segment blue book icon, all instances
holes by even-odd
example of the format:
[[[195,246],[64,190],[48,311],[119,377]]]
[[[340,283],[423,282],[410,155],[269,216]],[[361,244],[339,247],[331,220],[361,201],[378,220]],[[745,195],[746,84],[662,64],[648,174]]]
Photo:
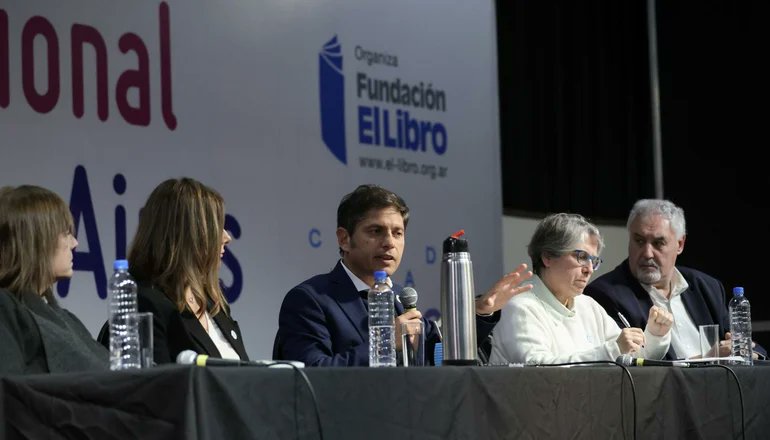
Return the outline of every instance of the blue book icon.
[[[320,108],[322,140],[334,156],[343,164],[347,164],[345,135],[344,88],[344,75],[342,70],[343,60],[340,45],[336,35],[325,44],[319,54],[319,74]]]

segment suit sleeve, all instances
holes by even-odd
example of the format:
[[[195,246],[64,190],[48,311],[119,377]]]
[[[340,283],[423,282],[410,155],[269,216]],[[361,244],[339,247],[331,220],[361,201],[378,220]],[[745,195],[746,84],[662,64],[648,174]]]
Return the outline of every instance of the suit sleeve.
[[[480,347],[482,344],[491,333],[499,321],[501,316],[501,312],[502,311],[498,310],[490,316],[484,316],[476,315],[475,322],[476,327],[477,343]]]
[[[158,308],[156,303],[145,296],[140,294],[138,297],[138,310],[141,312],[151,312],[153,315],[153,349],[154,363],[161,364],[176,362],[176,359],[171,359],[170,350],[168,343],[167,321],[163,312]]]
[[[767,358],[767,352],[765,348],[758,344],[756,344],[753,349],[753,351],[759,353],[766,358]]]
[[[499,321],[501,314],[499,310],[490,316],[484,316],[476,315],[475,321],[476,331],[477,347],[482,348],[484,344],[488,344],[487,339]],[[441,341],[440,335],[436,321],[424,319],[426,331],[426,362],[430,365],[435,365],[434,352],[435,344]]]
[[[311,291],[312,287],[305,285],[301,285],[288,292],[283,302],[279,315],[279,331],[278,335],[280,347],[279,354],[282,359],[302,361],[308,366],[363,366],[368,365],[368,344],[352,344],[348,347],[335,349],[328,326],[326,313]]]
[[[702,288],[707,290],[710,301],[714,301],[715,304],[712,305],[713,313],[716,317],[716,323],[722,328],[722,339],[724,339],[724,333],[730,331],[729,320],[729,314],[727,305],[728,301],[724,286],[721,282],[715,279],[711,279],[711,283],[704,283]]]

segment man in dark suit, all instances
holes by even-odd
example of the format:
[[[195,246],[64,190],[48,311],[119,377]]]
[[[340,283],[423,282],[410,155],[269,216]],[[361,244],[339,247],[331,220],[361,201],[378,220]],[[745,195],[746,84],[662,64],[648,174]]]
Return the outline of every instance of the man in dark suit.
[[[313,277],[290,290],[284,299],[279,316],[279,327],[273,352],[273,358],[303,361],[307,366],[367,366],[369,353],[368,318],[366,292],[374,284],[373,273],[377,270],[385,270],[391,277],[398,269],[405,244],[405,235],[410,212],[404,200],[394,193],[376,185],[362,185],[342,199],[337,212],[337,236],[341,258],[331,272]],[[506,275],[488,292],[476,300],[477,322],[477,339],[484,339],[500,317],[496,313],[513,295],[529,290],[531,285],[519,286],[520,282],[532,276],[526,270],[526,265],[521,265],[517,270]],[[401,323],[420,319],[424,321],[428,356],[432,354],[431,346],[439,341],[439,333],[434,322],[424,319],[417,309],[405,311],[398,300],[395,305],[397,315],[395,325],[397,350],[400,350]]]
[[[620,326],[645,327],[649,309],[654,305],[664,308],[674,315],[671,346],[666,359],[689,358],[700,355],[699,325],[719,324],[721,339],[720,355],[730,356],[729,331],[729,321],[724,287],[720,281],[700,271],[676,265],[676,258],[683,252],[686,236],[684,211],[668,200],[645,199],[636,202],[629,215],[627,226],[629,235],[628,258],[610,272],[599,277],[587,286],[583,293],[594,298]],[[762,347],[756,346],[758,353],[767,354]]]

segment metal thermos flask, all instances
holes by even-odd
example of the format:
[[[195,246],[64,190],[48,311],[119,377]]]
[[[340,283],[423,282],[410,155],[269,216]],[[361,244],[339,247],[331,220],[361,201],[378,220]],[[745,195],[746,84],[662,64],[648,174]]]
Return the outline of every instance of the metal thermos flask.
[[[443,243],[443,253],[441,265],[441,282],[440,286],[443,339],[443,365],[477,365],[477,349],[475,319],[475,301],[472,265],[468,248],[467,240],[460,238],[464,235],[464,231],[460,230],[447,238]]]

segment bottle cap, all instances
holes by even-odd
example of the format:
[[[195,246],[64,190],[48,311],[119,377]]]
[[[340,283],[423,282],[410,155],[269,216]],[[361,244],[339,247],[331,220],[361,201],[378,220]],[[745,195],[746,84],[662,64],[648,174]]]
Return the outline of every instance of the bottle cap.
[[[118,259],[120,260],[115,260],[113,267],[114,270],[127,270],[129,266],[127,260],[123,259]]]
[[[743,296],[744,294],[744,288],[739,286],[740,287],[734,287],[733,290],[733,295],[736,296]]]
[[[464,234],[464,230],[459,230],[453,234],[448,237],[443,243],[443,253],[468,252],[468,245],[467,240],[461,238]]]
[[[374,278],[375,282],[384,282],[387,278],[388,276],[387,272],[382,270],[379,270],[374,272]]]

